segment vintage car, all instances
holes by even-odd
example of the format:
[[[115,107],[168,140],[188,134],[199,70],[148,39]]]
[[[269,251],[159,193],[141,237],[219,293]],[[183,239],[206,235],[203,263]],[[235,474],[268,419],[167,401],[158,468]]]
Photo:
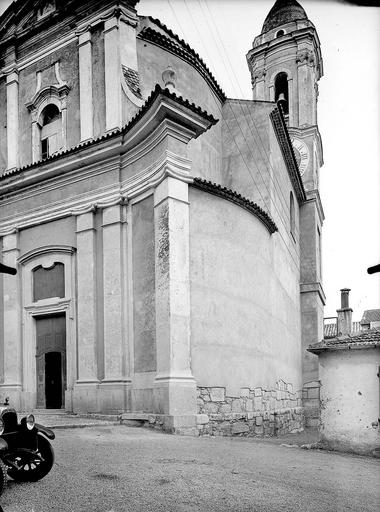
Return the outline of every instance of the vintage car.
[[[55,438],[54,431],[39,424],[35,423],[35,418],[33,414],[29,414],[23,417],[19,424],[16,410],[10,406],[8,397],[2,406],[0,406],[0,495],[2,494],[7,480],[7,475],[13,479],[19,481],[35,481],[39,480],[48,474],[54,463],[54,452],[49,440]]]

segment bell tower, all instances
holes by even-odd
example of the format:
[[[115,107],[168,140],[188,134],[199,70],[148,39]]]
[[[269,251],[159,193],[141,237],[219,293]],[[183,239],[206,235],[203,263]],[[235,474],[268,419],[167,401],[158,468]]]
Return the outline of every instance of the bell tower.
[[[300,284],[302,325],[303,381],[307,383],[318,379],[318,361],[306,351],[308,345],[323,339],[323,309],[325,298],[322,286],[321,240],[322,226],[324,215],[319,193],[319,171],[323,163],[322,144],[317,122],[318,81],[323,75],[323,63],[318,35],[315,27],[300,4],[295,0],[276,0],[264,22],[261,33],[254,40],[252,49],[246,54],[252,81],[253,100],[273,101],[281,105],[308,200],[300,204],[300,257],[301,265]]]

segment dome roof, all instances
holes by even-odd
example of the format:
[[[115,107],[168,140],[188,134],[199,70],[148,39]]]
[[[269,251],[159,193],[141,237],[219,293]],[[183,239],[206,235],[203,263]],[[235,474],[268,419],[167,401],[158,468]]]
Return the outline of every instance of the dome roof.
[[[293,21],[304,19],[308,19],[305,11],[299,3],[295,0],[276,0],[276,1],[272,8],[268,14],[263,24],[262,33],[264,33],[272,29]]]

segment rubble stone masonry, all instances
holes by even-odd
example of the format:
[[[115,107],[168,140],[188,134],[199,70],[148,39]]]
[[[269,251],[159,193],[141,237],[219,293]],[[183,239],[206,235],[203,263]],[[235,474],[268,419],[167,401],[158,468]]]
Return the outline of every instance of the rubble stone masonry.
[[[304,427],[304,416],[302,404],[302,391],[293,392],[292,384],[288,384],[281,380],[276,383],[275,389],[267,390],[260,387],[252,388],[241,388],[239,397],[226,396],[226,389],[222,387],[197,387],[197,429],[200,435],[225,436],[274,436],[301,431]]]

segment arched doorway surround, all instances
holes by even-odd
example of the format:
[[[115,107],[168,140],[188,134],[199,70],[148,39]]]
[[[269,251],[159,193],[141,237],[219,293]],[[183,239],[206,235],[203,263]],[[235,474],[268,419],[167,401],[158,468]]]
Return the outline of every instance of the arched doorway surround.
[[[24,402],[28,408],[46,407],[46,397],[52,406],[60,401],[51,401],[52,389],[44,390],[45,401],[41,401],[41,391],[37,402],[38,392],[38,377],[37,364],[43,365],[43,371],[40,375],[45,383],[56,367],[59,359],[62,368],[61,383],[62,395],[61,406],[68,410],[72,410],[72,392],[76,377],[76,362],[75,287],[75,248],[68,246],[59,246],[54,245],[40,247],[21,256],[18,260],[22,267],[22,298],[23,320],[23,376]],[[59,318],[61,323],[64,316],[64,329],[65,341],[53,342],[44,349],[37,345],[37,326],[39,322],[50,319]],[[53,286],[52,291],[44,296],[40,290],[45,288],[35,284],[36,272],[52,270],[62,268],[64,284],[58,287],[59,291],[55,295]],[[58,353],[62,354],[59,356],[47,356],[48,353]],[[48,271],[44,277],[47,282],[49,280]]]

